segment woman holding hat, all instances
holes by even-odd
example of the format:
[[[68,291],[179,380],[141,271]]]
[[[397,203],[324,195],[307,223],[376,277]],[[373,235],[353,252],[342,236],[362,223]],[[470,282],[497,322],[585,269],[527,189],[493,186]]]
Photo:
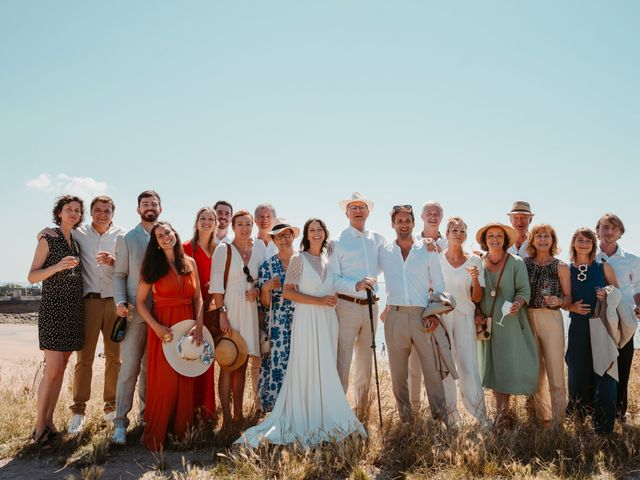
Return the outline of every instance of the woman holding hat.
[[[184,253],[195,260],[204,308],[208,308],[212,300],[209,293],[210,279],[212,256],[216,245],[215,234],[217,223],[217,216],[214,209],[210,207],[201,207],[197,213],[192,238],[183,244]],[[195,379],[194,388],[194,406],[203,420],[207,420],[213,417],[216,409],[215,400],[215,391],[214,370],[213,366],[203,374]]]
[[[187,319],[196,319],[195,324],[189,333],[192,337],[191,341],[198,345],[203,344],[202,300],[195,262],[191,257],[185,256],[178,234],[168,222],[160,221],[152,228],[141,271],[141,278],[136,297],[136,308],[148,326],[146,358],[147,362],[147,399],[144,417],[145,425],[143,440],[146,447],[152,451],[158,451],[164,446],[167,432],[171,432],[179,438],[183,437],[194,418],[194,379],[180,373],[172,367],[163,351],[163,342],[177,342],[177,333],[171,328]],[[149,310],[146,300],[151,292],[153,299],[153,310]]]
[[[366,435],[363,427],[350,408],[340,381],[336,367],[338,332],[338,321],[335,310],[337,300],[334,283],[325,252],[327,245],[328,231],[324,222],[318,219],[310,219],[305,223],[300,253],[291,258],[284,287],[284,298],[294,301],[296,305],[294,313],[289,364],[282,387],[272,411],[261,424],[247,430],[236,443],[243,443],[255,449],[263,440],[275,444],[297,444],[303,447],[313,446],[323,442],[341,439],[352,433]]]
[[[546,423],[552,421],[554,425],[562,425],[567,405],[564,368],[564,339],[565,335],[563,318],[559,308],[571,304],[571,279],[568,265],[554,257],[558,252],[556,232],[550,224],[537,224],[532,227],[527,238],[527,252],[529,256],[524,261],[528,272],[531,291],[528,313],[538,348],[540,363],[538,387],[534,397],[534,407],[537,420]]]
[[[291,333],[291,325],[294,309],[291,300],[284,299],[282,288],[285,282],[286,271],[293,253],[292,242],[299,234],[299,229],[290,225],[284,220],[278,219],[275,225],[269,233],[278,249],[278,253],[265,261],[260,268],[258,278],[258,284],[261,290],[260,301],[267,311],[264,328],[270,345],[270,351],[263,355],[261,364],[258,391],[261,409],[266,412],[271,411],[275,402],[283,382],[289,360]]]
[[[481,372],[484,387],[493,389],[496,402],[496,424],[508,418],[510,395],[533,395],[537,389],[538,375],[538,351],[528,319],[526,307],[530,297],[529,281],[526,267],[522,259],[507,252],[518,234],[510,227],[496,222],[492,222],[482,227],[477,233],[476,238],[483,251],[488,252],[484,257],[485,288],[480,304],[483,315],[487,320],[492,322],[492,333],[489,341],[481,342],[482,358]]]
[[[264,260],[257,250],[252,248],[251,237],[254,222],[251,213],[245,210],[239,210],[232,215],[231,223],[235,238],[231,244],[221,243],[215,250],[212,261],[211,285],[209,290],[220,310],[220,328],[224,334],[230,334],[232,329],[237,331],[243,338],[248,350],[248,356],[260,357],[257,301],[259,293],[255,280],[260,266]],[[240,421],[243,416],[243,401],[247,363],[245,362],[233,370],[229,368],[221,368],[218,385],[224,425],[229,425],[232,420]],[[231,255],[226,285],[224,278],[227,260],[227,255]],[[233,418],[231,414],[231,396],[233,396]]]

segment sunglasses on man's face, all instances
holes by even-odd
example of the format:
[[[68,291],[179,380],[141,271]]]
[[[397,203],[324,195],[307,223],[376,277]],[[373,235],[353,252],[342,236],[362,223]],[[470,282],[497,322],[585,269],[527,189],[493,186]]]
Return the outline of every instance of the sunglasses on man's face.
[[[255,283],[254,279],[253,278],[250,273],[248,266],[245,265],[243,268],[243,272],[246,276],[248,282],[251,283]]]

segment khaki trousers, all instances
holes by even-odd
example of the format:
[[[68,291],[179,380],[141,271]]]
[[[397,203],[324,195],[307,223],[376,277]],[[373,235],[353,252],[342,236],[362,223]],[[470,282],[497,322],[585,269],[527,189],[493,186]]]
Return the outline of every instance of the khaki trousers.
[[[565,414],[567,399],[564,371],[564,327],[562,315],[559,310],[547,309],[535,309],[529,308],[528,313],[531,327],[538,346],[540,367],[537,389],[533,400],[536,418],[545,421],[552,420],[554,424],[562,424]]]
[[[127,428],[129,424],[128,413],[132,410],[136,383],[139,377],[138,391],[139,403],[138,424],[143,423],[146,395],[146,344],[148,328],[146,323],[136,313],[134,320],[128,321],[125,335],[120,347],[122,364],[118,378],[116,393],[116,414],[113,425]]]
[[[384,326],[385,334],[393,392],[400,417],[404,421],[410,420],[413,416],[408,387],[408,366],[410,354],[415,350],[423,375],[432,415],[435,418],[447,420],[447,409],[444,385],[435,361],[436,355],[432,344],[429,340],[429,334],[424,332],[422,320],[423,307],[399,307],[391,306],[387,315]]]
[[[339,331],[337,355],[337,368],[341,383],[346,395],[349,385],[349,376],[352,359],[354,356],[355,366],[355,372],[352,387],[352,404],[360,418],[367,406],[372,372],[372,351],[371,346],[372,340],[368,305],[361,305],[338,298],[336,309],[339,325]],[[374,335],[377,327],[378,311],[377,303],[373,305]]]
[[[109,413],[115,410],[117,380],[120,369],[120,348],[118,343],[111,341],[110,337],[116,315],[116,310],[113,298],[106,299],[84,299],[84,348],[76,353],[77,357],[75,367],[72,386],[73,402],[71,409],[74,414],[85,415],[86,405],[91,395],[92,369],[98,340],[101,332],[103,337],[105,360],[105,374],[103,390],[104,412]]]

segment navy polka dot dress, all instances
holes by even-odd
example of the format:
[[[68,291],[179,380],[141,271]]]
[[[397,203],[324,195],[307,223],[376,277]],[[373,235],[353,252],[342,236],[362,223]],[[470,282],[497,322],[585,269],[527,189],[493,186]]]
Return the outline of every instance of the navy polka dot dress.
[[[42,296],[38,320],[39,346],[41,350],[65,351],[65,352],[81,350],[84,344],[83,297],[83,286],[80,266],[74,268],[76,275],[71,275],[72,269],[64,270],[56,273],[43,281]],[[60,229],[56,229],[58,237],[45,236],[49,249],[49,254],[43,266],[44,269],[57,263],[65,256],[78,255],[78,244],[73,240],[73,247],[70,247]]]

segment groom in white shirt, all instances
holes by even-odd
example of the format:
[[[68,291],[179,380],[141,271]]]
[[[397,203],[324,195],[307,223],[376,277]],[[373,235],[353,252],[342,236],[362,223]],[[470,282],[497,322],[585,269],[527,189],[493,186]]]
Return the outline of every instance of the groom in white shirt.
[[[373,202],[355,191],[352,197],[339,203],[351,224],[332,243],[330,262],[331,271],[333,275],[338,298],[336,308],[339,324],[337,367],[342,385],[346,394],[349,386],[349,376],[352,359],[355,353],[355,373],[352,388],[352,395],[356,414],[361,420],[366,414],[372,370],[372,339],[366,290],[371,290],[374,294],[377,290],[378,260],[378,250],[385,242],[381,235],[365,228],[366,221],[370,212],[373,208]],[[377,304],[373,303],[374,335],[378,316]]]
[[[445,287],[438,254],[428,250],[424,242],[415,240],[412,234],[415,223],[413,208],[409,205],[399,205],[393,207],[391,214],[392,226],[396,232],[396,240],[380,249],[380,264],[384,274],[387,296],[387,303],[384,327],[393,392],[401,420],[410,421],[413,415],[408,386],[408,370],[409,356],[414,350],[417,354],[426,386],[432,417],[447,420],[447,410],[443,380],[449,373],[444,367],[433,335],[440,324],[438,317],[431,315],[422,318],[429,303],[429,289],[432,288],[435,293],[442,293]]]

